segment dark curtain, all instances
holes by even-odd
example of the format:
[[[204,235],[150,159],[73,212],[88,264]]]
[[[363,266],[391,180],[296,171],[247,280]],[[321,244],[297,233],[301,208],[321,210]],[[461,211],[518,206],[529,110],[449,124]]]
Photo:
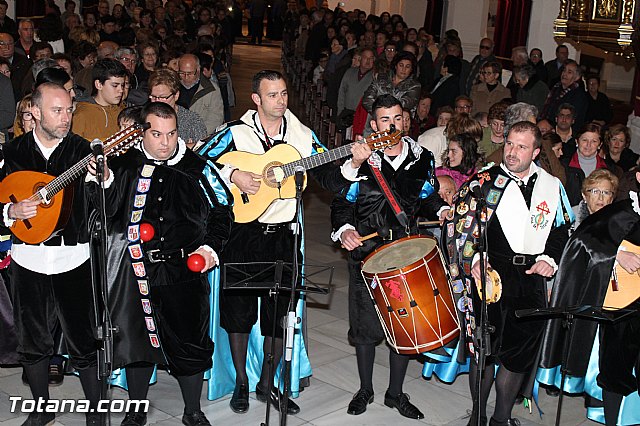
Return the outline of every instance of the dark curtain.
[[[442,30],[441,26],[442,24],[442,18],[444,3],[445,0],[427,0],[427,8],[425,13],[424,26],[428,33],[437,37],[441,36]]]
[[[512,48],[526,45],[527,41],[531,11],[531,0],[498,0],[494,39],[494,55],[501,57],[511,57]]]
[[[35,1],[18,0],[16,3],[16,21],[23,19],[42,19],[45,15],[45,0]]]

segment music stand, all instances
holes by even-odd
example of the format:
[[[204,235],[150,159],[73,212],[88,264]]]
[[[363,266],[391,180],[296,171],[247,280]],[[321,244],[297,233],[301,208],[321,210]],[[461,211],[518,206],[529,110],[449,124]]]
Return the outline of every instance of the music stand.
[[[573,336],[572,332],[574,319],[582,319],[590,321],[614,323],[631,314],[636,311],[628,309],[620,309],[615,311],[607,310],[602,307],[596,307],[589,305],[577,306],[541,308],[524,309],[515,311],[516,318],[537,318],[544,319],[563,318],[563,326],[566,330],[563,345],[563,350],[561,362],[561,381],[555,425],[559,426],[560,422],[563,400],[564,388],[564,384],[567,374],[567,369],[566,365],[568,361],[569,349],[573,342]]]
[[[293,274],[293,263],[279,260],[274,262],[262,262],[228,263],[223,264],[221,270],[221,278],[224,290],[242,289],[269,290],[269,295],[273,296],[276,300],[281,290],[291,291],[291,283],[284,285],[282,279],[285,272]],[[301,319],[295,315],[295,307],[287,315],[283,324],[285,331],[284,343],[287,351],[283,351],[283,361],[281,367],[281,376],[284,380],[282,393],[283,397],[279,402],[280,424],[286,424],[288,396],[288,368],[291,358],[295,325],[300,323]],[[330,287],[333,279],[334,267],[330,266],[307,264],[299,264],[300,268],[306,272],[298,276],[306,280],[305,285],[301,286],[300,279],[292,291],[296,293],[303,293],[328,294],[330,288],[323,288],[311,278],[328,272],[328,280],[325,284]],[[267,404],[264,425],[269,425],[271,402],[271,388],[275,374],[273,360],[264,358],[263,362],[269,362],[269,388],[267,392]],[[228,272],[235,272],[245,277],[239,281],[230,283],[227,279]],[[273,336],[278,323],[277,303],[273,303],[275,311],[273,318],[272,325]],[[271,355],[275,349],[275,337],[272,341]]]

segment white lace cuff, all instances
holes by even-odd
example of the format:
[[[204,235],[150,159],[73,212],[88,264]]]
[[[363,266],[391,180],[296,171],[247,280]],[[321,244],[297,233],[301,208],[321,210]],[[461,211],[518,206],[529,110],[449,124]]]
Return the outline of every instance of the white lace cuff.
[[[355,230],[354,226],[350,224],[345,224],[336,231],[331,234],[331,237],[332,241],[336,242],[341,241],[341,236],[344,231],[349,230]]]

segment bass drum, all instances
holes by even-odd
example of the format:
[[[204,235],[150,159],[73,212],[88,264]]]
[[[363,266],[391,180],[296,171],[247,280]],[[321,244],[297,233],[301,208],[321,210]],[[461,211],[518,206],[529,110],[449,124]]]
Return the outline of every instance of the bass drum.
[[[447,344],[459,336],[460,328],[450,283],[450,278],[436,240],[425,236],[409,236],[380,247],[362,261],[362,275],[366,283],[389,344],[400,354],[413,354],[431,351]]]

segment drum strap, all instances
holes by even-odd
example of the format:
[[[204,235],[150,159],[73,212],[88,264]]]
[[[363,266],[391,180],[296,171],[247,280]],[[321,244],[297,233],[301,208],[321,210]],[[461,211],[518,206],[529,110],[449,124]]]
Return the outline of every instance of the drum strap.
[[[409,222],[406,213],[402,208],[397,200],[385,178],[381,171],[381,169],[372,164],[369,166],[373,173],[374,177],[382,191],[386,199],[393,211],[401,226],[402,226],[406,229],[408,235],[409,226]]]

